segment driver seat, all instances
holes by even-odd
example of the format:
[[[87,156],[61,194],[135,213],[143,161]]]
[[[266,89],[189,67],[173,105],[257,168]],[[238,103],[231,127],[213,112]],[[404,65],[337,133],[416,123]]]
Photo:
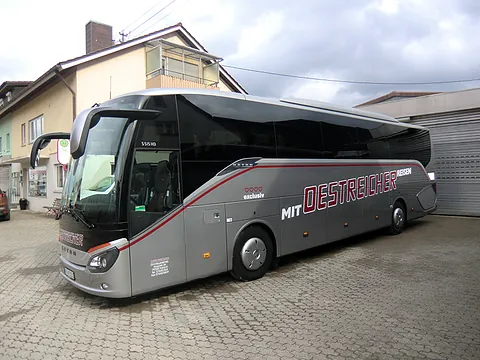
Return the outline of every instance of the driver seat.
[[[168,160],[163,160],[158,163],[156,171],[154,177],[154,193],[147,207],[147,212],[163,212],[166,210],[166,206],[168,194],[171,182],[171,175],[168,164]]]

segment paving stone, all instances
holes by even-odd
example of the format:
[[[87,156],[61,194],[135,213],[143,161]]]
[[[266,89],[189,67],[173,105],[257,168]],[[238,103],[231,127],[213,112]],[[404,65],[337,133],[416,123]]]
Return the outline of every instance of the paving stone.
[[[401,235],[370,234],[287,257],[277,269],[258,281],[246,283],[233,281],[228,275],[219,275],[161,294],[147,296],[121,304],[82,293],[65,282],[58,271],[58,221],[48,217],[15,210],[9,222],[0,222],[0,359],[45,359],[49,358],[84,359],[249,359],[254,358],[271,359],[421,359],[475,359],[480,357],[480,220],[431,216],[415,222]]]

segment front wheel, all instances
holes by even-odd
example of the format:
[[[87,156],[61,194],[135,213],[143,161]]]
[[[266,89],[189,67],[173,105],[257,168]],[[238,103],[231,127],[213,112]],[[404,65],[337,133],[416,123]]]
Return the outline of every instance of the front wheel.
[[[268,270],[272,262],[273,256],[273,249],[272,240],[267,232],[259,226],[251,226],[242,231],[237,240],[234,247],[232,274],[235,279],[243,281],[250,281],[255,280],[264,276]]]
[[[390,228],[389,230],[392,235],[396,235],[401,233],[405,228],[406,224],[406,210],[404,206],[401,202],[397,201],[394,205],[393,207],[391,223]]]

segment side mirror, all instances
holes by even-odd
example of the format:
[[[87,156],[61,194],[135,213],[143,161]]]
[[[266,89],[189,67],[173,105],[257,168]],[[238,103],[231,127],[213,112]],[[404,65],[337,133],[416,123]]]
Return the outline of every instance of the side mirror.
[[[32,146],[30,157],[30,166],[34,169],[38,165],[40,158],[39,151],[45,148],[50,144],[51,140],[58,139],[70,139],[70,133],[55,132],[57,133],[50,133],[41,135],[36,138]]]

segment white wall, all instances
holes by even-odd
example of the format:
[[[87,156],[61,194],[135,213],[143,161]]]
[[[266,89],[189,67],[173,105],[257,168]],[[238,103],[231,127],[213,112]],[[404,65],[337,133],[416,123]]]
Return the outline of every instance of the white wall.
[[[462,91],[442,93],[406,99],[390,101],[373,105],[359,106],[358,109],[379,113],[398,118],[438,113],[454,111],[477,108],[480,107],[480,89],[472,89]]]
[[[79,66],[77,73],[77,114],[85,109],[89,108],[95,103],[100,103],[120,95],[134,91],[142,90],[146,88],[146,64],[145,49],[142,45],[119,54],[110,56]]]

